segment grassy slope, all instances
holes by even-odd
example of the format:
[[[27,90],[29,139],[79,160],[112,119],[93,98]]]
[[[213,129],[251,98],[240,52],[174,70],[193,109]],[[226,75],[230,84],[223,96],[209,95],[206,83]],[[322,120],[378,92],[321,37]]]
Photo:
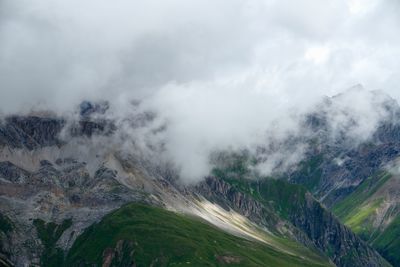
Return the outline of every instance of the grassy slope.
[[[213,175],[224,180],[239,190],[251,196],[258,201],[262,202],[268,206],[272,205],[273,209],[277,212],[280,217],[287,219],[291,209],[296,208],[296,203],[302,202],[307,191],[306,187],[295,184],[291,184],[281,179],[268,178],[264,177],[260,177],[249,169],[250,163],[249,165],[250,160],[245,158],[236,156],[228,162],[230,163],[225,166],[213,168]],[[311,163],[304,163],[303,169],[307,169],[311,168],[314,172],[319,162],[323,158],[320,157],[313,159]]]
[[[373,241],[372,244],[381,254],[384,257],[389,261],[395,266],[400,266],[400,216],[396,216],[398,217],[390,224],[388,228]]]
[[[390,179],[391,175],[386,172],[380,172],[379,174],[370,177],[365,180],[353,193],[337,204],[333,208],[333,212],[340,218],[344,220],[351,217],[353,213],[358,213],[360,207],[367,202],[370,197],[386,182]]]
[[[40,219],[35,219],[33,223],[35,226],[38,233],[38,237],[39,237],[42,243],[44,248],[43,252],[41,256],[41,264],[44,266],[59,266],[63,264],[63,259],[64,255],[62,250],[55,245],[65,230],[69,228],[72,224],[72,219],[64,220],[61,224],[57,224],[53,222],[47,223]]]
[[[390,174],[386,172],[382,172],[365,180],[354,192],[334,206],[332,210],[335,215],[343,222],[347,225],[356,233],[368,240],[374,231],[374,228],[371,221],[371,217],[375,215],[375,210],[379,207],[381,200],[377,198],[371,199],[375,192],[391,178]]]
[[[157,266],[222,266],[226,265],[233,266],[330,266],[325,260],[320,258],[316,261],[305,260],[301,255],[294,256],[277,251],[264,244],[239,238],[224,232],[206,223],[194,218],[181,215],[158,208],[137,204],[130,204],[105,217],[101,222],[90,227],[77,240],[69,252],[66,265],[75,266],[78,262],[100,266],[103,259],[103,252],[108,248],[114,248],[119,240],[128,240],[132,241],[134,251],[132,256],[138,266],[149,266],[153,263]],[[224,256],[235,260],[229,264],[225,261],[220,260]],[[240,259],[239,263],[234,261]]]
[[[376,215],[376,211],[382,202],[382,198],[373,195],[393,176],[386,172],[380,172],[380,173],[365,180],[358,188],[358,189],[333,207],[334,214],[362,238],[367,241],[381,253],[389,261],[396,266],[400,266],[400,238],[400,216],[397,216],[383,232],[375,228],[372,223],[373,219]]]
[[[273,208],[281,218],[288,219],[288,216],[292,209],[296,208],[296,204],[298,204],[305,201],[305,195],[307,191],[304,187],[297,185],[288,183],[282,180],[270,178],[265,179],[257,181],[245,179],[231,179],[225,177],[224,180],[233,186],[241,191],[246,193],[252,196],[252,197],[268,206],[272,206]]]

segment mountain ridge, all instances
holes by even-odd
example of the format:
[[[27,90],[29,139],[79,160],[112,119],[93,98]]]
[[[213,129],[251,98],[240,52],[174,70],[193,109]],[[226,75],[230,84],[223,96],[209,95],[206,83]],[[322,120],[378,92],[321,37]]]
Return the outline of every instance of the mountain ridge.
[[[229,163],[230,156],[223,158],[229,169],[215,167],[216,172],[198,185],[184,185],[180,183],[178,172],[171,166],[149,161],[148,158],[108,148],[99,149],[108,138],[113,138],[117,125],[111,120],[95,116],[91,117],[92,113],[85,109],[85,116],[71,122],[62,117],[12,116],[5,119],[0,125],[0,172],[1,196],[0,212],[15,226],[11,232],[2,229],[1,247],[4,258],[18,266],[28,264],[44,266],[49,263],[43,252],[63,258],[81,235],[92,225],[98,223],[108,214],[128,203],[139,202],[198,217],[209,222],[222,231],[238,236],[253,239],[260,233],[276,249],[295,245],[316,255],[322,255],[338,266],[390,266],[375,250],[365,243],[344,226],[302,186],[288,183],[281,176],[278,180],[258,176],[252,169],[251,164],[238,162]],[[40,235],[56,229],[70,219],[72,224],[64,230],[53,243],[60,250],[49,251]],[[395,157],[397,152],[386,155],[388,147],[384,145],[378,145],[378,155],[383,163]],[[290,183],[300,183],[294,171],[288,175]],[[357,155],[350,149],[347,153],[355,159]],[[296,193],[292,195],[278,193],[285,190]],[[321,168],[321,162],[317,161],[313,168]],[[131,246],[129,242],[118,244],[123,247]],[[17,253],[9,248],[19,246]],[[375,151],[368,146],[366,151]],[[363,156],[361,148],[358,153]],[[307,172],[302,174],[308,176],[308,166]],[[379,164],[371,169],[378,168]]]

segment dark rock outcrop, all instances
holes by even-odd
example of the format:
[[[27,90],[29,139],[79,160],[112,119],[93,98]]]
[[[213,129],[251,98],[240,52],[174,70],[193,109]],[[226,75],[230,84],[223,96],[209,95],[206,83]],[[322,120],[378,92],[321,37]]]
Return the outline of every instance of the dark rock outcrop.
[[[4,120],[0,125],[0,146],[7,146],[13,148],[26,148],[31,150],[47,146],[58,146],[62,143],[59,139],[58,136],[65,124],[64,120],[60,118],[47,118],[32,116],[12,116],[4,119]]]

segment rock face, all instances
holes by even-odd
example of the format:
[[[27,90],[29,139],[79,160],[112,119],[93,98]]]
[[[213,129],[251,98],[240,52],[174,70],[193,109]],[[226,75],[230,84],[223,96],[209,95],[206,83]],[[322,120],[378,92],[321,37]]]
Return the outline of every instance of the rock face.
[[[381,169],[386,167],[385,165],[394,160],[400,155],[400,139],[398,143],[390,143],[361,145],[355,149],[347,150],[340,150],[328,147],[313,152],[308,155],[309,160],[304,163],[305,168],[293,172],[288,175],[291,182],[306,185],[314,194],[319,199],[328,207],[332,207],[336,203],[355,190],[360,183]],[[311,185],[309,178],[314,176],[315,179]],[[312,161],[319,161],[313,165]]]
[[[63,144],[63,140],[60,138],[60,134],[66,124],[66,120],[62,118],[54,117],[22,116],[12,116],[5,118],[3,122],[0,121],[0,147],[5,147],[31,150],[38,149],[45,147],[57,146],[59,147]],[[67,134],[77,137],[82,136],[90,137],[94,135],[111,135],[115,129],[115,127],[112,122],[104,119],[91,119],[88,114],[87,116],[81,118],[77,121],[72,122],[72,125],[68,125]]]
[[[381,266],[385,265],[385,261],[381,258],[377,252],[372,249],[346,227],[341,224],[331,213],[323,209],[319,203],[308,193],[305,194],[305,203],[296,209],[294,213],[290,215],[290,219],[295,226],[303,230],[309,238],[313,241],[316,246],[329,255],[334,262],[339,266]]]
[[[362,143],[357,144],[357,142],[345,137],[340,137],[336,139],[331,139],[329,130],[326,126],[328,119],[320,114],[313,114],[308,117],[304,127],[313,133],[306,140],[302,139],[301,142],[307,142],[309,146],[305,159],[298,167],[291,170],[287,175],[290,182],[304,185],[313,193],[315,197],[322,201],[327,207],[331,207],[356,189],[359,184],[366,179],[380,170],[386,168],[386,165],[400,156],[400,125],[397,120],[400,116],[395,119],[391,118],[381,121],[378,127],[369,139]]]
[[[304,134],[297,137],[297,143],[306,143],[308,147],[303,163],[289,171],[286,176],[290,182],[306,185],[316,198],[322,201],[329,208],[355,190],[360,183],[395,159],[400,156],[400,107],[396,101],[380,92],[369,92],[371,100],[378,99],[373,106],[375,114],[380,119],[375,121],[367,116],[363,117],[359,114],[353,114],[350,109],[341,109],[343,97],[347,98],[346,93],[331,98],[327,98],[318,105],[315,111],[305,116],[302,126]],[[361,121],[362,117],[369,121]],[[351,101],[354,99],[346,99]]]
[[[23,117],[25,116],[12,116],[6,118],[0,125],[0,146],[5,146],[13,148],[24,148],[31,150],[47,146],[56,146],[61,145],[61,141],[58,139],[58,135],[65,124],[65,120],[58,118],[45,118],[33,116]]]

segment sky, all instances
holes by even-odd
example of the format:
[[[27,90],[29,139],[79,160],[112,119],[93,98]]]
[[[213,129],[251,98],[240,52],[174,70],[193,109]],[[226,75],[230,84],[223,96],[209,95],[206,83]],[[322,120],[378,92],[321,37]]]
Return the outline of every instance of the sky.
[[[26,112],[32,108],[53,110],[63,112],[73,109],[83,100],[108,100],[116,106],[119,114],[128,114],[129,104],[133,99],[141,101],[143,108],[156,111],[169,126],[165,135],[167,151],[183,169],[183,175],[197,177],[206,174],[207,164],[206,155],[216,147],[225,148],[250,147],[266,140],[266,131],[270,139],[281,139],[298,130],[298,115],[313,107],[324,96],[332,96],[360,84],[367,90],[382,90],[399,101],[400,59],[400,24],[400,3],[395,0],[301,0],[297,1],[281,0],[148,0],[144,1],[114,0],[0,0],[0,111],[4,113]],[[364,113],[364,121],[371,130],[381,114],[368,112],[373,108],[370,94],[360,93],[357,110]],[[352,100],[345,102],[351,108]]]

